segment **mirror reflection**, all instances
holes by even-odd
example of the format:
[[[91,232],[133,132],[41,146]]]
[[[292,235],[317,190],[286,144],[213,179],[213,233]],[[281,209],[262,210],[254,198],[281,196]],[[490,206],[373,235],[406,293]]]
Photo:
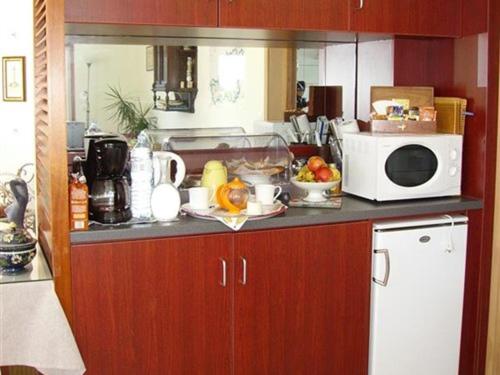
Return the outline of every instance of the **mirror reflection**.
[[[318,116],[354,118],[354,45],[348,44],[339,46],[326,45],[313,48],[287,48],[196,46],[161,46],[94,44],[76,43],[67,46],[68,120],[85,123],[86,129],[93,123],[105,132],[117,132],[134,135],[144,128],[172,129],[233,127],[242,128],[248,133],[277,132],[294,116],[306,113],[310,122],[315,122]],[[342,54],[336,54],[338,47],[342,48]]]

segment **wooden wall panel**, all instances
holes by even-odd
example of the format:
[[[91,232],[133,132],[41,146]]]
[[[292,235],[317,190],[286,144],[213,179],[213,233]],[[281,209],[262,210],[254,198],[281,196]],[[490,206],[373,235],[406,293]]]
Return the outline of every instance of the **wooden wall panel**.
[[[462,0],[462,35],[466,36],[486,32],[488,27],[487,28],[488,18],[488,0]]]
[[[462,188],[464,194],[482,199],[484,203],[485,209],[469,212],[470,226],[469,233],[466,284],[464,303],[460,375],[479,375],[484,373],[491,253],[491,243],[495,158],[491,157],[496,151],[496,119],[496,104],[490,108],[492,86],[478,88],[478,53],[484,53],[484,59],[488,61],[487,51],[479,51],[477,35],[454,40],[398,38],[395,42],[394,85],[430,85],[435,87],[436,96],[457,96],[467,98],[469,111],[474,112],[474,117],[467,117],[464,141],[464,150]]]
[[[485,199],[488,193],[488,181],[489,177],[486,167],[488,159],[488,151],[486,148],[486,138],[490,126],[486,123],[487,97],[487,87],[478,87],[478,40],[477,36],[471,36],[455,41],[454,60],[454,88],[446,91],[452,95],[466,98],[468,100],[467,107],[468,111],[473,112],[475,116],[466,118],[464,145],[464,169],[462,185],[465,194]]]
[[[491,135],[488,139],[489,143],[497,144],[498,134],[493,134],[500,126],[500,53],[500,1],[490,1],[489,20],[488,20],[490,28],[488,35],[489,52],[488,67],[488,105],[491,110],[487,112],[487,120],[493,130]],[[493,261],[494,277],[490,296],[497,295],[492,300],[493,304],[490,310],[491,318],[489,321],[490,325],[486,370],[486,375],[493,375],[499,373],[500,369],[500,304],[498,303],[500,290],[500,259],[498,248],[494,248],[496,250]],[[495,166],[493,161],[500,159],[499,152],[500,148],[497,148],[497,158],[491,156],[491,179],[495,178],[493,171]],[[490,204],[495,206],[495,214],[498,215],[496,210],[500,208],[497,202],[500,196],[496,195],[496,201],[494,196]],[[500,181],[497,176],[496,183],[496,190],[500,191]],[[498,127],[494,128],[492,124],[497,124]],[[491,230],[498,229],[497,225]],[[488,318],[485,312],[485,319]],[[500,168],[498,164],[495,168]]]
[[[438,96],[443,95],[448,90],[453,88],[454,64],[454,39],[419,39],[413,38],[399,37],[394,40],[395,45],[394,60],[394,84],[397,86],[431,86],[435,88],[434,96]]]
[[[266,100],[265,98],[266,113],[265,120],[270,121],[284,121],[284,110],[291,110],[295,109],[296,103],[296,48],[269,48],[267,51],[266,74]]]
[[[497,157],[495,199],[494,226],[492,264],[491,291],[490,292],[490,310],[488,336],[488,347],[486,365],[486,375],[494,375],[500,373],[500,153],[497,152]],[[497,135],[497,150],[500,150],[500,137]],[[498,107],[500,111],[500,99]],[[498,121],[498,127],[500,127],[500,121]]]
[[[69,319],[71,318],[71,302],[69,244],[68,206],[67,185],[65,105],[65,91],[64,28],[64,0],[34,0],[35,113],[36,161],[37,185],[37,207],[39,239],[43,249],[46,254],[52,269],[57,293]]]

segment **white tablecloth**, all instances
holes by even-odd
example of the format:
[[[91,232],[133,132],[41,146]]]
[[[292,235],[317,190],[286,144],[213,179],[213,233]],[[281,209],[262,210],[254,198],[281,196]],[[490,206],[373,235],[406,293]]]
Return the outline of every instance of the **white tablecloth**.
[[[0,366],[9,366],[20,365],[33,367],[43,374],[48,375],[82,375],[85,371],[85,367],[66,317],[55,293],[53,280],[0,284]]]

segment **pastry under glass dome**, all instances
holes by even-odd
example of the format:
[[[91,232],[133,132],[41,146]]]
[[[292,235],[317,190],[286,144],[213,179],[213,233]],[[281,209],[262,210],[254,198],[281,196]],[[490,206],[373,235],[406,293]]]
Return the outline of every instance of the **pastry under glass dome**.
[[[232,135],[243,135],[247,132],[241,127],[216,127],[212,128],[189,128],[167,129],[151,129],[144,131],[149,137],[154,151],[170,151],[172,150],[169,142],[171,137],[204,137],[209,136]]]
[[[271,183],[277,185],[288,185],[291,177],[291,166],[293,159],[293,155],[290,151],[285,140],[279,134],[270,134],[246,135],[193,136],[185,137],[172,136],[169,140],[170,150],[183,158],[189,175],[193,176],[200,175],[206,162],[213,160],[219,160],[223,162],[230,177],[237,177],[250,185],[261,183]]]

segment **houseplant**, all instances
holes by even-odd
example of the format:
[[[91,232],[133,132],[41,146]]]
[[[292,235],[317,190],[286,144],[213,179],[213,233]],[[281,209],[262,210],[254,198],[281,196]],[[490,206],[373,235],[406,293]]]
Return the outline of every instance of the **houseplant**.
[[[152,105],[145,107],[144,108],[140,100],[134,100],[123,95],[120,89],[115,87],[109,86],[109,92],[106,93],[111,102],[106,108],[108,110],[113,112],[111,119],[118,121],[118,129],[124,134],[133,138],[136,138],[139,133],[144,130],[156,128],[155,118],[149,116],[153,107]]]

